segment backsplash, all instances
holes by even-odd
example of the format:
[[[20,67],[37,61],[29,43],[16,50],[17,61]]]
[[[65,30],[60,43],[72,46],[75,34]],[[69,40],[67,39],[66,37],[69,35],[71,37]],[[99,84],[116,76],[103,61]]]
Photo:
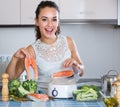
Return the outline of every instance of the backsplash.
[[[2,77],[2,73],[4,73],[11,59],[11,55],[0,55],[0,83],[2,78],[1,75]],[[21,81],[25,79],[26,72],[23,72],[20,77]]]
[[[10,61],[11,57],[10,55],[0,55],[0,80],[3,72],[4,73],[7,66]]]
[[[105,75],[109,70],[114,69],[118,71],[120,74],[120,28],[115,29],[114,26],[110,25],[101,24],[62,24],[61,27],[61,35],[67,36],[67,35],[72,37],[75,41],[81,58],[85,66],[85,72],[83,77],[80,78],[101,78],[101,76]],[[0,28],[0,54],[3,55],[11,55],[16,52],[16,50],[22,47],[27,47],[27,46],[35,41],[35,34],[34,29],[33,27],[13,28],[15,27],[11,28]],[[2,70],[1,68],[0,73],[4,71],[4,69]]]

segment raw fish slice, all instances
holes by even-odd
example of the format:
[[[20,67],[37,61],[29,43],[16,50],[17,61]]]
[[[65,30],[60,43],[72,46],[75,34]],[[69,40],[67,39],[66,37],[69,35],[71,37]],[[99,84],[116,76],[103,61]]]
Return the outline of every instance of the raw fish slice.
[[[47,94],[41,94],[36,93],[32,94],[28,94],[27,97],[32,100],[35,101],[45,101],[49,100],[49,98]]]
[[[34,73],[34,77],[37,81],[38,77],[38,71],[36,63],[34,58],[25,58],[25,66],[27,74],[28,80],[32,79],[30,77],[30,65],[33,69]]]
[[[73,71],[71,70],[65,70],[63,71],[56,72],[53,74],[53,78],[62,77],[70,77],[74,75]]]

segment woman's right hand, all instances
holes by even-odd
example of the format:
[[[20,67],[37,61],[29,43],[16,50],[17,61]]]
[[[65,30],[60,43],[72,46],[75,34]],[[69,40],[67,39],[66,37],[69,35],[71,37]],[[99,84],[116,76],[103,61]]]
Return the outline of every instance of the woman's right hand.
[[[13,56],[17,58],[24,59],[26,57],[30,57],[30,55],[26,48],[19,48],[21,49],[17,50]]]
[[[27,48],[21,48],[17,50],[12,57],[11,60],[6,69],[6,71],[9,75],[9,78],[10,80],[20,77],[21,73],[23,72],[25,68],[24,64],[24,60],[25,58],[30,56],[29,53],[29,52]]]

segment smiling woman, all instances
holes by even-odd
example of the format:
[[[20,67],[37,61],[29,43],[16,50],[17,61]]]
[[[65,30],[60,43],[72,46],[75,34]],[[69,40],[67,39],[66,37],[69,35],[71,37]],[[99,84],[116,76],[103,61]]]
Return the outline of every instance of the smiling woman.
[[[60,12],[58,7],[54,2],[52,3],[51,1],[43,2],[45,1],[41,2],[38,6],[36,10],[36,20],[35,18],[36,26],[36,33],[37,31],[36,35],[36,39],[37,39],[41,38],[42,32],[42,28],[45,29],[46,27],[46,31],[51,31],[52,33],[53,29],[56,36],[57,35],[60,33],[59,20],[59,12]]]
[[[43,39],[48,40],[46,39],[53,37],[51,38],[56,38],[56,35],[53,33],[56,32],[58,24],[59,24],[58,13],[59,12],[55,12],[57,11],[53,8],[52,8],[47,7],[43,9],[45,10],[40,12],[42,13],[38,16],[38,19],[36,19],[36,24],[39,28],[42,36],[41,37],[41,41]],[[49,44],[49,41],[48,42]]]
[[[67,36],[64,36],[60,35],[60,21],[59,17],[60,13],[58,6],[52,1],[41,1],[37,8],[35,12],[36,14],[35,21],[36,41],[32,44],[31,44],[26,48],[22,48],[18,49],[14,55],[13,55],[11,60],[6,70],[6,71],[9,75],[9,79],[14,79],[19,77],[25,69],[25,60],[26,58],[30,58],[34,59],[37,66],[39,83],[41,82],[44,83],[49,82],[51,81],[46,81],[51,79],[51,77],[50,75],[58,71],[57,70],[57,69],[68,68],[72,68],[74,73],[75,74],[79,74],[77,75],[82,76],[84,71],[84,66],[82,61],[78,53],[78,51],[74,41],[71,37]],[[43,79],[44,77],[44,81],[42,81]]]

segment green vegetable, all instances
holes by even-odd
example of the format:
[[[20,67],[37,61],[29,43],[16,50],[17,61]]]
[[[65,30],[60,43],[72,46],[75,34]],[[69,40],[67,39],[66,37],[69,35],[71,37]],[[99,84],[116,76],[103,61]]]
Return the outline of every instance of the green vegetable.
[[[24,89],[28,90],[29,92],[34,93],[37,91],[37,82],[34,80],[28,80],[24,81],[22,85]]]
[[[9,89],[9,95],[13,95],[19,97],[25,97],[26,94],[35,93],[37,90],[37,82],[33,80],[27,80],[22,83],[21,84],[20,80],[16,79],[9,81],[8,85]]]
[[[85,87],[81,87],[81,88],[74,91],[73,90],[73,95],[77,101],[84,101],[93,100],[97,100],[98,98],[98,94],[96,90],[91,87],[87,86],[83,86]]]
[[[103,98],[103,100],[107,107],[118,107],[119,105],[118,101],[114,98],[112,97],[110,98]]]
[[[86,87],[94,89],[97,93],[99,96],[99,92],[100,88],[94,85],[88,85],[90,86],[86,85],[83,85],[82,88],[85,88]]]
[[[12,80],[10,80],[8,84],[9,92],[10,95],[17,95],[17,90],[18,88],[21,84],[20,80],[16,79]]]
[[[19,86],[21,87],[18,87],[17,93],[18,97],[25,97],[25,95],[33,93],[26,90],[22,87],[22,85]]]

